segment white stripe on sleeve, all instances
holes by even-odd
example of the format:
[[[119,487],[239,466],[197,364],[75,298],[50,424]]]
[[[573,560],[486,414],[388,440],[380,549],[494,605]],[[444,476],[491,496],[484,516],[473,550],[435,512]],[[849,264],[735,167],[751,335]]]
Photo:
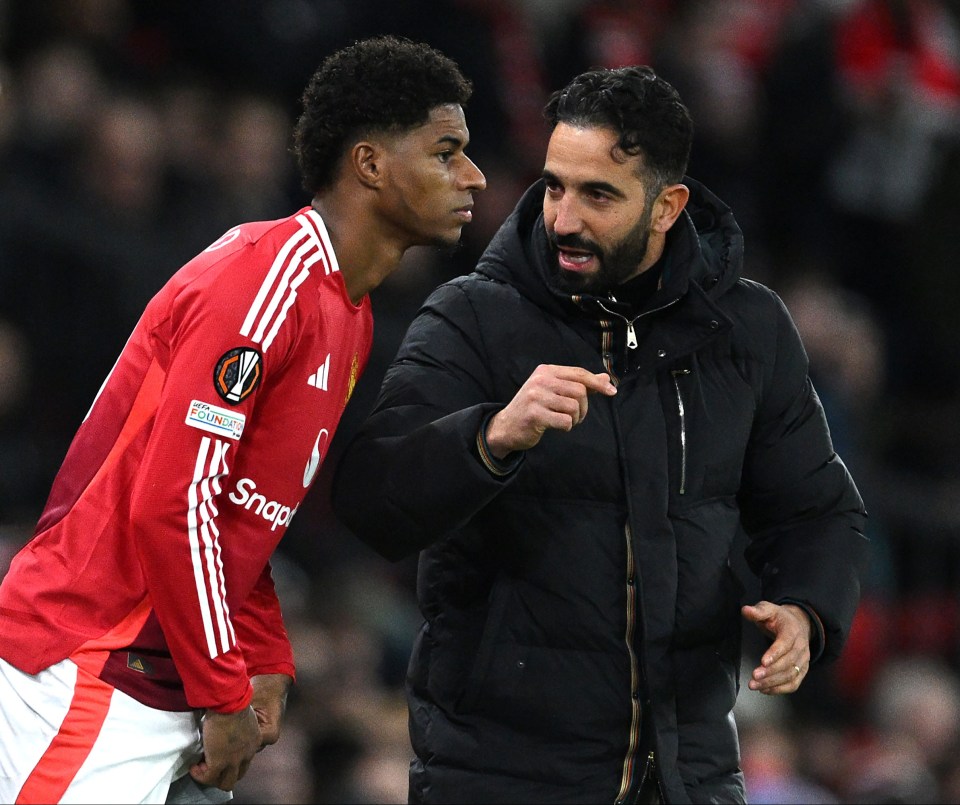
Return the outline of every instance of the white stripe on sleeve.
[[[187,515],[189,540],[196,588],[209,656],[213,658],[229,650],[236,641],[227,606],[221,552],[215,520],[217,513],[213,498],[221,489],[219,481],[228,471],[226,458],[229,444],[203,436],[198,452],[193,478],[188,490],[189,506]]]

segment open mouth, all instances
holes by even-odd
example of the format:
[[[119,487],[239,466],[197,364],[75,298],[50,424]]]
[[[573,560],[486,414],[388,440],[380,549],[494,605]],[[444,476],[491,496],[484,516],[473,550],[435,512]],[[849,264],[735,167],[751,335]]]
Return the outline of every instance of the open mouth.
[[[561,248],[558,251],[558,261],[561,268],[565,270],[577,272],[581,271],[593,265],[597,255],[591,252],[570,250]]]

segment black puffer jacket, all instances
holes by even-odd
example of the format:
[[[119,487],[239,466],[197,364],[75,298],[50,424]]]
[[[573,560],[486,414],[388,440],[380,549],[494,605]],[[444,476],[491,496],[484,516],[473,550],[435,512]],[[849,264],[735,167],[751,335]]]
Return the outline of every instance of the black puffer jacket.
[[[440,286],[423,305],[386,377],[375,409],[345,454],[334,482],[335,510],[355,534],[389,558],[422,549],[417,593],[425,620],[411,660],[408,681],[415,760],[411,768],[411,800],[427,802],[629,802],[653,749],[666,802],[743,802],[744,792],[732,711],[738,690],[741,587],[732,569],[732,551],[748,542],[747,558],[766,600],[803,602],[818,613],[825,629],[825,657],[837,656],[854,615],[865,548],[863,503],[843,463],[833,451],[823,411],[808,378],[806,356],[789,315],[773,291],[740,277],[743,239],[728,207],[691,179],[692,200],[668,237],[664,284],[632,326],[637,346],[626,347],[627,321],[602,310],[605,300],[574,300],[550,288],[541,207],[543,185],[534,184],[494,239],[474,273]],[[613,371],[620,387],[614,397],[591,396],[587,418],[571,432],[548,431],[508,477],[496,478],[479,461],[474,441],[483,417],[505,405],[541,362]],[[639,737],[641,711],[650,720],[651,736]]]

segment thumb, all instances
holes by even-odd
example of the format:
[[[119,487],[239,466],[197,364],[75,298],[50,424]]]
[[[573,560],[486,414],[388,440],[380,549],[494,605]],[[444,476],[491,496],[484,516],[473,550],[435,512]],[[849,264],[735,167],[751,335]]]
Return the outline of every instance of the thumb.
[[[763,632],[772,637],[776,634],[771,621],[775,616],[778,609],[774,605],[766,601],[762,601],[753,606],[747,605],[742,607],[741,612],[744,618],[753,623]]]
[[[765,601],[761,601],[754,605],[746,605],[742,607],[741,612],[744,617],[748,620],[755,623],[760,623],[768,619],[773,616],[776,610],[770,602]]]

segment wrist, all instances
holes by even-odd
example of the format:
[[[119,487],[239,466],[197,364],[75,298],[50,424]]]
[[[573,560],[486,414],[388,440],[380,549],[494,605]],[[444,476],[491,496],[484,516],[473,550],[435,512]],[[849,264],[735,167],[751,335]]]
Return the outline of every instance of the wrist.
[[[483,436],[485,446],[491,456],[500,461],[506,459],[514,452],[510,447],[505,444],[499,424],[498,416],[501,411],[498,411],[485,418],[481,425],[480,429]]]
[[[791,606],[797,608],[806,618],[809,628],[809,645],[812,665],[823,654],[825,647],[825,631],[820,617],[810,605],[803,601],[788,598],[779,600],[777,603],[782,606]]]
[[[489,472],[496,476],[501,477],[511,474],[519,465],[523,457],[523,452],[514,452],[499,446],[495,443],[491,444],[488,438],[489,427],[498,412],[494,412],[485,417],[481,422],[476,437],[476,451],[481,461]]]

